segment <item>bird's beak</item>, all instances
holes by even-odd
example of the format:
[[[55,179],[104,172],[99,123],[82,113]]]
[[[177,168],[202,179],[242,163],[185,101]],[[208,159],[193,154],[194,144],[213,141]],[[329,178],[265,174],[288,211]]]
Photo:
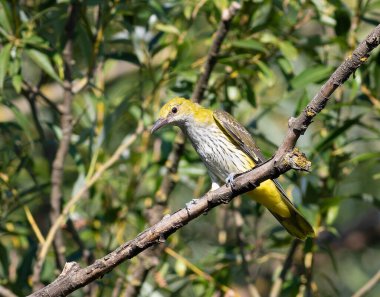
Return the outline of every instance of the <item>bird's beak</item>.
[[[159,118],[154,124],[151,130],[151,133],[153,133],[162,127],[168,124],[168,120],[165,118]]]

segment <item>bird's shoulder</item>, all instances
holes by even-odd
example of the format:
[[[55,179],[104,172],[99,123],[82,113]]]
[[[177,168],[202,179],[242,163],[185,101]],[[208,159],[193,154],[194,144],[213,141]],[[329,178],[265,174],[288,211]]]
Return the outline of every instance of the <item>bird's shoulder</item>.
[[[237,121],[232,115],[224,111],[220,110],[213,111],[213,116],[216,122],[220,127],[236,144],[241,149],[254,160],[257,164],[265,161],[265,159],[259,148],[257,146],[251,135],[244,126]]]

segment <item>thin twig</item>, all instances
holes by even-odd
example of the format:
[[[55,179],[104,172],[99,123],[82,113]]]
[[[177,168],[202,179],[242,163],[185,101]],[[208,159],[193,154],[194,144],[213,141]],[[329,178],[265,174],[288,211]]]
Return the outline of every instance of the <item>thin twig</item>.
[[[61,211],[62,200],[63,196],[62,191],[62,187],[64,175],[64,164],[71,140],[72,128],[72,103],[73,99],[72,86],[72,73],[73,47],[73,43],[75,27],[79,10],[79,3],[76,2],[68,6],[68,20],[65,27],[65,31],[67,39],[63,53],[63,58],[65,66],[65,79],[63,83],[64,89],[64,95],[62,108],[61,125],[62,136],[52,165],[51,182],[52,188],[50,198],[50,221],[52,225],[55,222]],[[64,254],[65,248],[62,231],[58,229],[53,242],[56,258],[57,267],[61,269],[65,262],[65,258]],[[40,278],[40,272],[37,268],[33,274],[33,281],[34,285],[38,285]]]
[[[367,293],[373,288],[380,282],[380,269],[369,281],[354,294],[353,293],[352,297],[361,297],[365,295]]]
[[[24,93],[24,95],[30,93],[28,94],[32,94],[36,97],[39,97],[49,106],[56,112],[61,115],[62,114],[61,112],[54,102],[44,94],[43,94],[41,90],[35,86],[33,86],[26,81],[23,81],[22,90]],[[25,96],[28,98],[31,96],[29,95]]]
[[[0,286],[0,297],[16,297],[18,296],[11,291],[5,287],[1,285]]]
[[[166,253],[177,260],[183,263],[187,268],[200,277],[209,282],[211,282],[221,289],[224,293],[232,292],[235,294],[232,296],[236,296],[238,294],[233,289],[225,285],[221,284],[216,281],[214,277],[207,273],[202,270],[195,265],[184,257],[177,253],[172,249],[168,247],[165,247],[165,253]]]
[[[290,247],[286,258],[279,276],[275,281],[271,289],[270,293],[270,297],[276,297],[280,296],[281,290],[282,285],[285,280],[287,273],[291,267],[296,250],[301,241],[294,239]]]
[[[254,189],[263,181],[276,178],[291,169],[306,169],[309,165],[305,157],[297,150],[293,149],[298,139],[310,124],[312,119],[323,109],[329,97],[339,85],[343,84],[356,69],[367,60],[369,54],[380,42],[380,25],[378,25],[357,48],[350,57],[342,63],[304,110],[301,115],[290,121],[288,131],[282,144],[274,156],[264,164],[236,178],[233,188],[225,185],[214,191],[210,191],[189,207],[183,208],[171,215],[166,216],[159,222],[141,233],[134,239],[125,243],[114,251],[87,267],[82,268],[75,262],[67,263],[61,275],[53,282],[44,288],[30,296],[64,296],[102,276],[124,261],[133,257],[150,247],[163,242],[166,238],[191,221],[221,204],[229,203],[236,196]]]

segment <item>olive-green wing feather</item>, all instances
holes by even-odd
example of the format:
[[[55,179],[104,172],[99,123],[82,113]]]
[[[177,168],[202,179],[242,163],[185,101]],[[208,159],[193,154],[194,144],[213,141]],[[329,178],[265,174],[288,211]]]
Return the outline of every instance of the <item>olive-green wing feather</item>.
[[[219,126],[231,139],[235,144],[249,156],[250,156],[255,163],[258,164],[265,162],[265,158],[247,130],[228,113],[223,111],[214,111],[213,114],[215,120]],[[309,236],[315,236],[313,228],[299,212],[294,206],[287,196],[284,190],[277,180],[273,180],[276,186],[276,187],[282,195],[284,203],[286,204],[292,215],[288,218],[284,218],[273,212],[272,213],[287,230],[291,234],[301,239],[303,239]]]
[[[245,127],[238,122],[233,116],[228,113],[224,111],[217,110],[213,112],[213,116],[217,123],[230,138],[249,156],[258,164],[262,163],[266,161],[266,159],[258,148],[249,132],[245,128]],[[281,193],[288,199],[283,189],[277,180],[273,180]]]
[[[265,160],[265,158],[255,143],[250,134],[235,118],[228,113],[224,111],[217,110],[213,112],[214,119],[223,131],[231,138],[234,143],[249,156],[251,157],[253,161],[257,164],[263,163]]]

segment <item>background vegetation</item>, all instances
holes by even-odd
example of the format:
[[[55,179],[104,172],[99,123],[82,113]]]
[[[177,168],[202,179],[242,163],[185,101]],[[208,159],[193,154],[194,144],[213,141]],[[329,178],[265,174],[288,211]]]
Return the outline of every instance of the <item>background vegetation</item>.
[[[0,286],[20,296],[54,280],[62,269],[62,261],[77,261],[85,266],[135,236],[149,225],[148,210],[157,203],[157,191],[166,173],[164,167],[176,135],[175,129],[167,129],[152,137],[148,131],[161,105],[174,96],[190,97],[225,7],[229,7],[230,1],[102,1],[0,0]],[[88,287],[76,292],[72,296],[123,296],[133,286],[135,296],[231,296],[233,290],[243,296],[258,294],[267,296],[275,284],[283,280],[281,296],[348,296],[359,290],[380,268],[380,169],[380,83],[380,55],[377,49],[365,64],[335,94],[327,107],[297,144],[314,165],[310,174],[290,173],[280,179],[289,195],[318,231],[318,238],[301,244],[292,242],[285,230],[261,207],[243,197],[198,219],[169,238],[158,255],[147,254],[142,266],[141,258],[128,261]],[[262,1],[241,1],[242,8],[232,22],[202,103],[206,106],[228,110],[250,130],[268,158],[280,143],[287,128],[287,119],[301,110],[319,89],[320,85],[380,21],[380,1]],[[187,142],[175,179],[177,183],[160,217],[179,208],[208,190],[211,183],[205,169]],[[63,207],[79,193],[81,197],[70,211],[69,219],[58,233],[62,243],[49,248],[40,277],[36,271],[36,262],[52,222],[61,211],[50,207],[56,202]],[[62,159],[63,173],[62,193],[53,194],[56,153],[67,135],[68,154]],[[293,264],[287,267],[286,276],[281,273],[289,247]],[[137,136],[130,146],[119,147],[132,135]],[[377,285],[367,296],[380,296],[380,289]],[[139,278],[134,274],[143,267],[147,273]],[[91,188],[88,183],[97,174],[96,182]],[[71,122],[72,135],[65,129]],[[101,167],[109,162],[109,168]]]

